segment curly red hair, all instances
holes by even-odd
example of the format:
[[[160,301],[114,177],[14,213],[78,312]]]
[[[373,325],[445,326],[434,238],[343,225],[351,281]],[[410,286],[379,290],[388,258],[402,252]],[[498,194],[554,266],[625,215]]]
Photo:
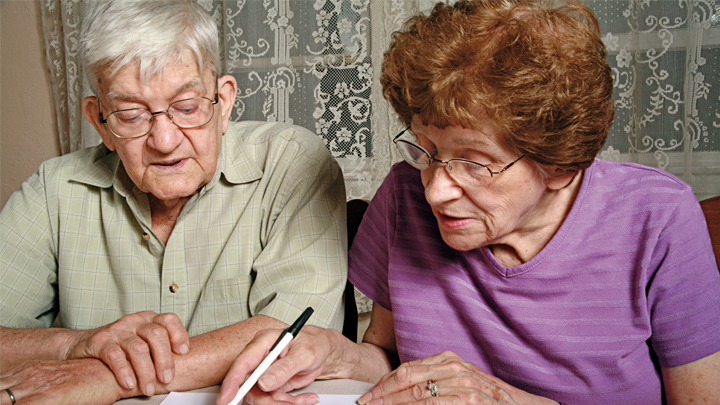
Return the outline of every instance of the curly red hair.
[[[415,115],[425,124],[442,128],[455,125],[480,130],[485,120],[490,120],[504,133],[503,144],[519,154],[525,154],[541,165],[555,166],[568,170],[580,170],[588,167],[604,144],[614,115],[612,75],[606,60],[607,53],[601,39],[599,24],[589,8],[575,0],[569,0],[562,3],[538,0],[464,0],[452,6],[439,3],[428,16],[416,16],[408,21],[403,30],[394,33],[393,41],[384,58],[381,81],[384,95],[407,126]]]

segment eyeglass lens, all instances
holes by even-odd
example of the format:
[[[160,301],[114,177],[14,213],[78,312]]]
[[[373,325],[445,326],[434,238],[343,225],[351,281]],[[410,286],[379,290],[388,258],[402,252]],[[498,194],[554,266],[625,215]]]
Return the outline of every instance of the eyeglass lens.
[[[145,109],[132,109],[116,111],[107,116],[107,123],[111,131],[116,135],[120,137],[130,138],[142,136],[150,131],[153,125],[154,115],[164,113],[166,113],[172,122],[179,127],[185,129],[198,127],[204,125],[209,122],[212,117],[214,112],[212,100],[202,97],[197,97],[188,99],[176,101],[169,106],[167,110],[153,113]]]
[[[491,176],[490,171],[485,167],[481,165],[467,161],[459,160],[450,160],[447,164],[448,172],[452,178],[464,184],[475,186],[481,186],[487,184]],[[431,163],[432,158],[422,149],[416,145],[406,141],[398,140],[396,144],[403,158],[412,166],[420,170],[428,169]]]

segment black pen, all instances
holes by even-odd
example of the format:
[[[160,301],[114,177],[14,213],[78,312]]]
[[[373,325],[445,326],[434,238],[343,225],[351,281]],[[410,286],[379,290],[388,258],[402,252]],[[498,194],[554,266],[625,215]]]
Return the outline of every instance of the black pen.
[[[312,308],[308,307],[290,327],[284,330],[270,350],[269,354],[265,358],[239,389],[238,393],[229,405],[238,405],[249,391],[255,384],[259,378],[276,359],[290,342],[297,334],[313,312]]]

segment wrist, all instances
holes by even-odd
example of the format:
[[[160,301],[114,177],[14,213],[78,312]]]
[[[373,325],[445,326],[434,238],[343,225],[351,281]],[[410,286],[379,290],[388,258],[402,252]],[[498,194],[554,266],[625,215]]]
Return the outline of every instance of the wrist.
[[[83,346],[81,343],[87,339],[88,331],[82,331],[66,329],[60,329],[56,337],[56,344],[58,348],[58,360],[67,360],[80,359],[89,357],[84,351],[79,348]]]
[[[140,396],[144,395],[137,386],[133,389],[126,389],[119,385],[114,374],[107,364],[105,364],[102,360],[95,358],[84,358],[71,361],[75,362],[79,362],[86,365],[82,368],[87,371],[91,377],[89,380],[98,382],[102,388],[111,398],[114,403],[120,399]]]
[[[328,355],[321,373],[317,378],[324,379],[345,379],[352,378],[350,370],[358,366],[356,356],[352,355],[353,352],[348,345],[353,344],[346,337],[339,332],[333,329],[325,329],[329,341]]]
[[[331,367],[326,367],[323,374],[327,372],[330,378],[335,378],[350,379],[367,382],[376,383],[384,375],[392,370],[391,359],[383,349],[370,343],[364,343],[358,344],[348,339],[338,332],[334,331],[333,338],[335,341],[330,350],[334,360]]]

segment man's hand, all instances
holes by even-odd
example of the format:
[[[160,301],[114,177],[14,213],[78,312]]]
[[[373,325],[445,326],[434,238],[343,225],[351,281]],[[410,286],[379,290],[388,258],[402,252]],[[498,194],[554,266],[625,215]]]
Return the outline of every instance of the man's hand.
[[[93,357],[101,360],[109,366],[121,387],[132,390],[137,386],[144,395],[154,395],[157,381],[167,384],[173,379],[175,372],[173,354],[186,354],[189,350],[189,337],[180,319],[173,313],[160,314],[150,311],[146,311],[124,316],[112,324],[80,333],[67,351],[66,359],[77,359]]]
[[[3,391],[9,388],[13,394],[18,404],[30,405],[35,404],[72,404],[76,405],[91,404],[110,404],[124,397],[138,395],[138,393],[122,389],[115,381],[112,374],[106,365],[97,359],[82,359],[80,360],[61,361],[53,360],[27,362],[21,366],[0,375],[0,405],[10,405],[9,396]]]

